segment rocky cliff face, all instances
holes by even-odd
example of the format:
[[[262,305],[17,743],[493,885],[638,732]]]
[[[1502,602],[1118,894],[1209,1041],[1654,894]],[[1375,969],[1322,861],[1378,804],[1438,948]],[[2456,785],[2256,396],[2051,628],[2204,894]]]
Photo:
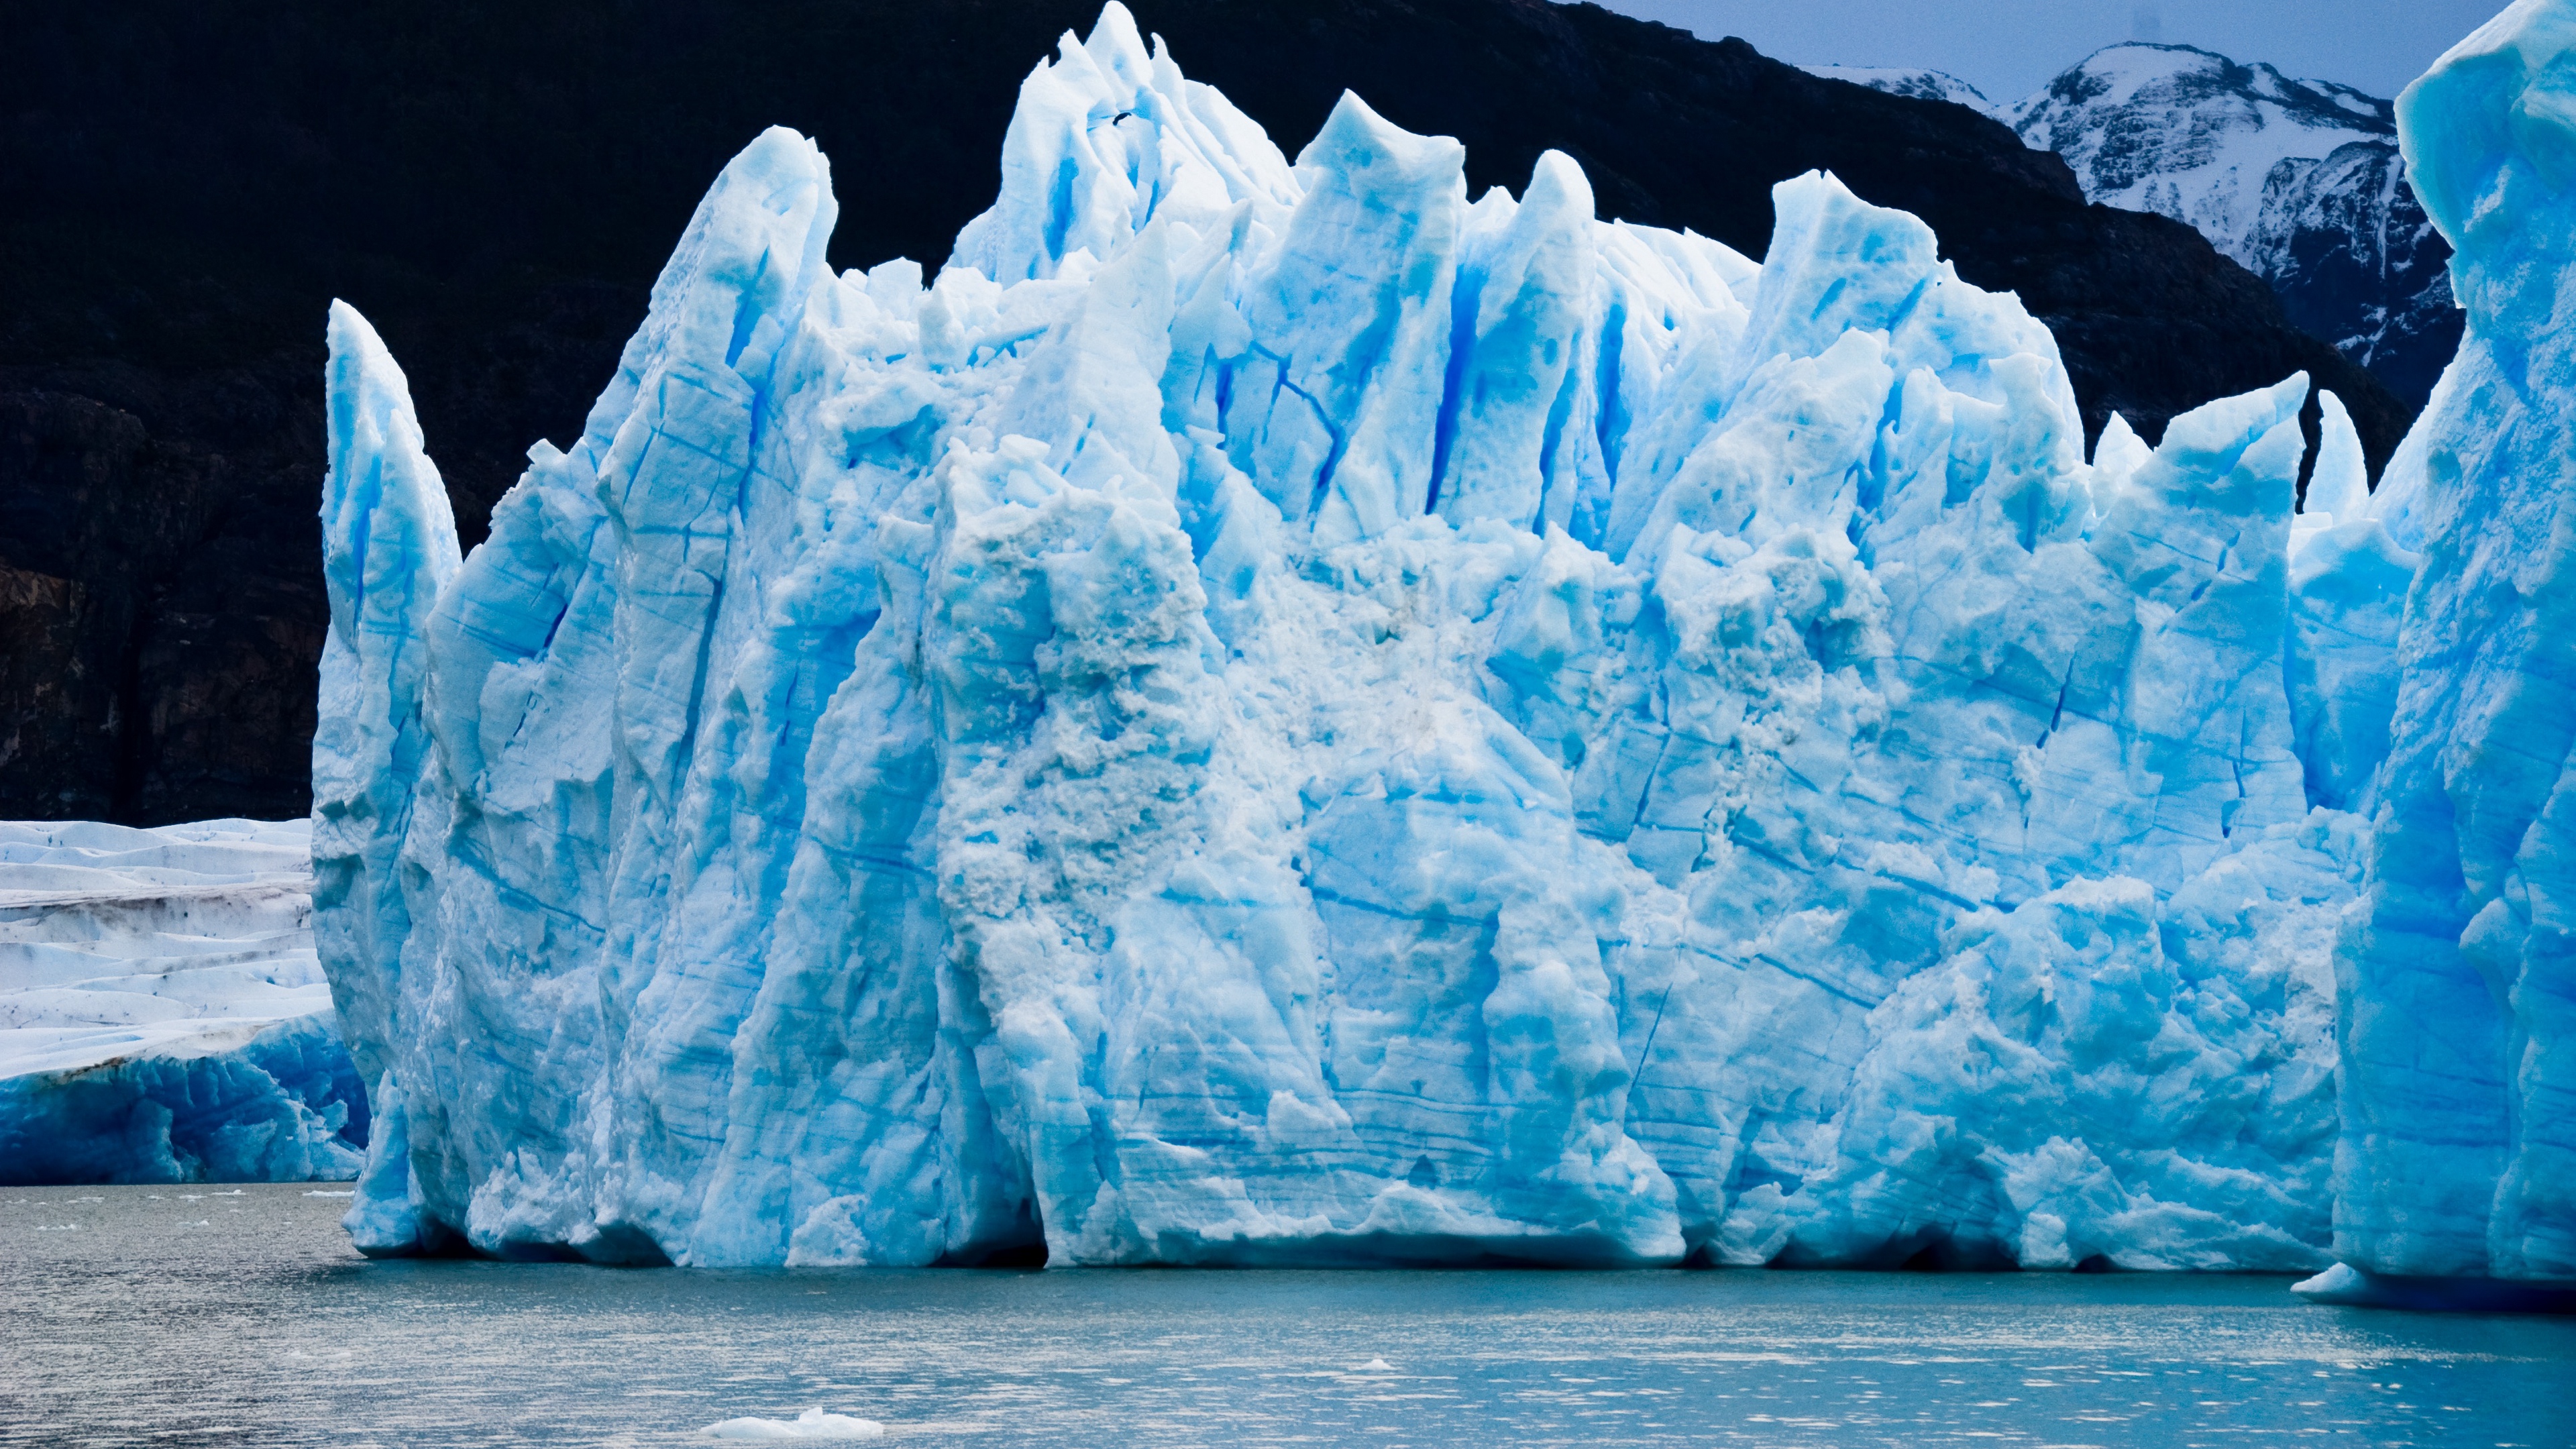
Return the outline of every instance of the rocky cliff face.
[[[253,386],[242,411],[273,416],[271,439],[252,439],[247,456],[226,449],[221,383],[140,388],[148,403],[109,385],[94,396],[57,384],[0,392],[0,785],[1,813],[42,818],[89,815],[158,820],[175,815],[294,814],[301,788],[296,740],[310,735],[315,717],[308,672],[323,635],[319,583],[284,557],[299,539],[316,534],[311,519],[260,484],[295,477],[315,449],[299,446],[291,412]],[[110,398],[131,402],[162,423],[158,430]]]
[[[468,545],[538,437],[573,438],[705,177],[767,123],[794,125],[834,149],[849,210],[831,245],[836,268],[907,255],[935,266],[960,225],[990,200],[1002,125],[1027,61],[1097,12],[1090,0],[559,3],[382,9],[279,0],[249,16],[154,0],[107,12],[52,1],[15,16],[0,76],[0,470],[0,816],[158,821],[302,812],[324,606],[312,505],[321,473],[321,317],[335,294],[362,305],[403,359]],[[2016,293],[2058,338],[2089,432],[2118,410],[2153,439],[2176,412],[2304,370],[2347,400],[2375,465],[2393,447],[2412,409],[2299,328],[2258,280],[2168,219],[2089,205],[2063,164],[1964,109],[1834,86],[1752,52],[1598,10],[1529,0],[1169,0],[1137,11],[1273,134],[1312,135],[1345,87],[1371,97],[1397,125],[1466,142],[1470,185],[1522,184],[1542,149],[1563,149],[1590,175],[1602,215],[1697,232],[1758,253],[1772,231],[1771,185],[1812,168],[1932,223],[1966,281]]]

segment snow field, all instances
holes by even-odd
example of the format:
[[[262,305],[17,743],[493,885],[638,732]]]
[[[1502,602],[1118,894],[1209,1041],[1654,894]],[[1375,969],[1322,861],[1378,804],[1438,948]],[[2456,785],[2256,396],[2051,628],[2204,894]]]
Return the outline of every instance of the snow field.
[[[0,822],[0,1183],[283,1180],[353,1177],[365,1139],[365,1102],[343,1050],[310,930],[309,823],[228,820],[144,830],[93,823]]]

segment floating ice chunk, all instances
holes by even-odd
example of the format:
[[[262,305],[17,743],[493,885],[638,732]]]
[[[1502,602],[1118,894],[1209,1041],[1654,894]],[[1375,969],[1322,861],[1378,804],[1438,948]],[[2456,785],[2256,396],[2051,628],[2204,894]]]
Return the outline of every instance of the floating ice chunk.
[[[2336,1306],[2373,1307],[2429,1311],[2490,1312],[2576,1312],[2576,1285],[2517,1282],[2487,1278],[2415,1277],[2375,1274],[2339,1262],[2323,1272],[2293,1284],[2291,1290],[2313,1304]]]
[[[2367,1280],[2363,1274],[2346,1264],[2337,1263],[2323,1271],[2293,1284],[2292,1291],[2314,1302],[2331,1304],[2356,1302],[2366,1297],[2369,1291]]]
[[[1393,1366],[1381,1358],[1374,1358],[1356,1367],[1353,1372],[1368,1373],[1390,1373],[1395,1371]]]
[[[875,1421],[831,1413],[818,1408],[806,1410],[794,1420],[778,1420],[755,1417],[739,1417],[712,1424],[701,1432],[708,1437],[732,1440],[840,1440],[880,1438],[886,1433],[883,1425]]]

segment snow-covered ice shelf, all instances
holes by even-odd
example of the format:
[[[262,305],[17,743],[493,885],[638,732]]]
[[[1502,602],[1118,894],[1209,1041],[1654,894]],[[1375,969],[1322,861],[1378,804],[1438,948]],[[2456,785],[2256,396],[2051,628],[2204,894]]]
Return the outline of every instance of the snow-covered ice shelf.
[[[2176,418],[2154,450],[2115,423],[2090,456],[2054,339],[2015,300],[1961,283],[1924,226],[1813,173],[1781,184],[1761,263],[1700,237],[1599,220],[1580,168],[1549,152],[1520,193],[1467,197],[1456,143],[1402,132],[1347,95],[1296,162],[1111,7],[1023,85],[996,200],[930,285],[910,261],[834,275],[823,259],[837,205],[820,151],[774,129],[729,164],[691,222],[582,438],[545,445],[464,558],[397,366],[354,309],[333,309],[325,547],[333,610],[315,755],[316,929],[379,1127],[349,1220],[360,1246],[716,1264],[969,1262],[1043,1243],[1053,1263],[1524,1260],[2324,1267],[2335,1239],[2337,947],[2363,903],[2426,502],[2368,493],[2358,440],[2333,399],[2301,515],[2303,377]]]
[[[93,823],[0,822],[0,1183],[240,1181],[352,1177],[365,1141],[366,1105],[338,1031],[310,928],[309,822],[218,821],[143,830]]]

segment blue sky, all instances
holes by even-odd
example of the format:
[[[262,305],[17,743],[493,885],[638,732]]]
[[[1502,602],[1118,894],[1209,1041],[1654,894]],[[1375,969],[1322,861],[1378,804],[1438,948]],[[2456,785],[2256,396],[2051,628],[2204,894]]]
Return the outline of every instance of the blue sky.
[[[1711,39],[1736,34],[1776,58],[1801,63],[1931,67],[1962,77],[2000,103],[2018,100],[2097,48],[2137,38],[2194,45],[2247,61],[2268,61],[2294,76],[2333,80],[2391,97],[2451,45],[2503,8],[2505,0],[1599,0],[1609,8],[1695,31]]]

